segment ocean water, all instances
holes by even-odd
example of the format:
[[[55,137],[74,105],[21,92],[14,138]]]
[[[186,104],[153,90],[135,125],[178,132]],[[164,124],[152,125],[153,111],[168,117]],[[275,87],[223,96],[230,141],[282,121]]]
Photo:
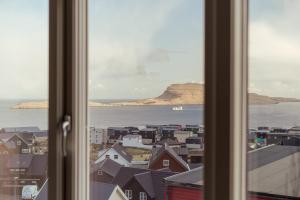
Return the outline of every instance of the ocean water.
[[[111,126],[137,126],[141,127],[150,124],[203,124],[203,116],[204,112],[203,105],[196,106],[183,106],[184,111],[173,111],[171,106],[135,106],[113,107],[91,108],[89,110],[89,126],[104,128]],[[300,125],[300,103],[280,103],[282,104],[268,105],[253,105],[249,106],[249,127],[254,128],[258,126],[264,126],[288,128],[293,126]],[[47,129],[48,118],[47,111],[42,109],[16,110],[11,109],[11,107],[23,101],[19,100],[0,100],[0,128],[5,127],[32,126],[37,126],[43,129]]]

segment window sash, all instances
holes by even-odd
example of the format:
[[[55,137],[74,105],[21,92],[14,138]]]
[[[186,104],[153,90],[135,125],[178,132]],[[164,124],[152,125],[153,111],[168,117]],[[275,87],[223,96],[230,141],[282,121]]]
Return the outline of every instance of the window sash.
[[[208,0],[205,4],[205,108],[205,154],[204,195],[206,200],[246,200],[246,146],[247,114],[247,0]]]

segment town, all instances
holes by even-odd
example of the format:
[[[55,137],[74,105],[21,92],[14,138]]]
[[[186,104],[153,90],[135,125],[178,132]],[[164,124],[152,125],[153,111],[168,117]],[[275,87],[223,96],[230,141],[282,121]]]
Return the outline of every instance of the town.
[[[179,124],[149,125],[142,127],[114,127],[102,128],[90,127],[90,190],[91,200],[107,200],[111,199],[138,200],[182,200],[186,199],[193,200],[203,199],[203,181],[204,143],[205,135],[204,126],[198,125],[183,125]],[[28,199],[43,200],[47,199],[48,187],[47,171],[48,167],[48,130],[41,130],[37,127],[9,127],[11,128],[0,128],[0,199]],[[254,129],[249,129],[247,133],[248,145],[248,173],[257,178],[249,178],[249,193],[250,199],[264,199],[270,195],[281,196],[295,196],[294,191],[286,191],[283,184],[277,184],[283,174],[275,172],[280,170],[288,175],[283,181],[290,182],[300,182],[300,176],[294,176],[300,163],[296,163],[300,158],[300,127],[293,127],[289,129],[264,127],[258,127]],[[282,164],[283,160],[286,164]]]

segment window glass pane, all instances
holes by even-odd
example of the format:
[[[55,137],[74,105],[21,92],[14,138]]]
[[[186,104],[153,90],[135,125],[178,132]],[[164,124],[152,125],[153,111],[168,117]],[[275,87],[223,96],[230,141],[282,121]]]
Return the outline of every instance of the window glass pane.
[[[89,107],[91,182],[91,199],[96,200],[99,195],[108,194],[105,200],[113,194],[114,199],[126,197],[133,200],[160,199],[185,199],[187,193],[196,200],[202,199],[202,181],[204,141],[203,113],[204,77],[204,32],[203,28],[204,12],[203,0],[137,0],[129,1],[107,0],[90,0],[89,5]],[[97,172],[99,169],[103,171],[100,177]],[[116,194],[114,188],[120,191]]]
[[[300,16],[300,1],[288,0],[249,0],[250,23],[249,28],[249,118],[248,145],[248,181],[249,199],[300,199],[300,176],[299,172],[300,166],[300,100],[299,80],[300,68],[300,45],[298,20]]]
[[[0,200],[31,199],[39,195],[38,199],[45,199],[47,192],[46,188],[47,177],[48,131],[48,111],[47,107],[48,91],[48,0],[1,0],[0,5],[0,93]]]

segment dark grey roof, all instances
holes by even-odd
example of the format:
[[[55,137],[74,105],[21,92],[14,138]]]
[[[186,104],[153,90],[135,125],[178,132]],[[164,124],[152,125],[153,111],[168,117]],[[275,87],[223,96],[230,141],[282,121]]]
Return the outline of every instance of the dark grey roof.
[[[45,131],[34,132],[33,135],[36,137],[47,137],[48,135],[48,131],[45,130]]]
[[[8,169],[20,169],[22,168],[27,169],[26,174],[27,175],[32,176],[36,175],[37,176],[42,176],[46,175],[47,168],[48,158],[47,154],[43,155],[23,154],[17,154],[13,155],[8,155],[10,156],[4,155],[0,155],[0,163],[2,163],[0,168],[0,172],[3,176]]]
[[[121,188],[136,174],[146,172],[150,170],[137,168],[129,167],[122,167],[119,171],[115,178],[113,179],[112,183],[115,184],[119,185]]]
[[[114,177],[117,175],[122,166],[123,165],[121,165],[114,161],[108,158],[105,158],[104,160],[92,166],[91,173],[92,173],[100,169],[111,176]]]
[[[110,148],[112,148],[117,152],[125,159],[129,162],[131,162],[132,158],[132,156],[126,152],[125,148],[117,143],[116,143]]]
[[[13,169],[20,168],[29,168],[30,165],[33,158],[33,155],[31,154],[17,154],[15,155],[14,155],[8,158],[6,165],[7,168],[15,168]]]
[[[99,182],[91,182],[90,187],[90,196],[91,200],[108,200],[117,186],[112,184],[105,183]]]
[[[152,156],[150,158],[149,162],[149,166],[151,166],[153,162],[155,162],[162,154],[166,152],[167,153],[171,156],[176,160],[177,160],[179,164],[181,164],[184,168],[188,170],[190,169],[187,163],[179,156],[177,154],[173,149],[166,144],[165,145],[161,145],[163,146],[159,148],[157,147],[152,149]]]
[[[1,132],[10,133],[25,132],[38,132],[41,130],[37,127],[7,127],[0,129],[3,131]]]
[[[41,188],[38,194],[34,199],[35,200],[48,200],[48,179],[47,179]]]
[[[0,133],[0,140],[5,141],[9,140],[9,139],[15,135],[15,133]]]
[[[294,146],[273,145],[272,145],[265,147],[248,152],[248,170],[252,170],[262,166],[276,161],[293,154],[300,151],[300,147]]]
[[[166,187],[164,183],[164,178],[165,178],[173,175],[177,173],[162,171],[148,171],[148,172],[137,174],[134,177],[137,181],[144,189],[151,198],[160,199],[164,199],[164,195]]]
[[[157,143],[157,144],[162,145],[166,144],[171,145],[179,145],[180,143],[174,139],[169,138],[165,138],[163,139],[158,142]]]
[[[48,158],[47,154],[43,154],[45,155],[34,155],[31,162],[30,166],[26,173],[27,175],[38,176],[42,176],[46,175],[46,172],[48,168]]]
[[[203,177],[203,167],[199,167],[192,170],[178,174],[165,178],[165,180],[169,183],[182,184],[186,185],[186,184],[194,186],[199,186],[203,185],[203,181],[202,183]]]
[[[32,144],[33,142],[33,133],[27,132],[22,132],[15,134],[22,139],[26,144]]]

